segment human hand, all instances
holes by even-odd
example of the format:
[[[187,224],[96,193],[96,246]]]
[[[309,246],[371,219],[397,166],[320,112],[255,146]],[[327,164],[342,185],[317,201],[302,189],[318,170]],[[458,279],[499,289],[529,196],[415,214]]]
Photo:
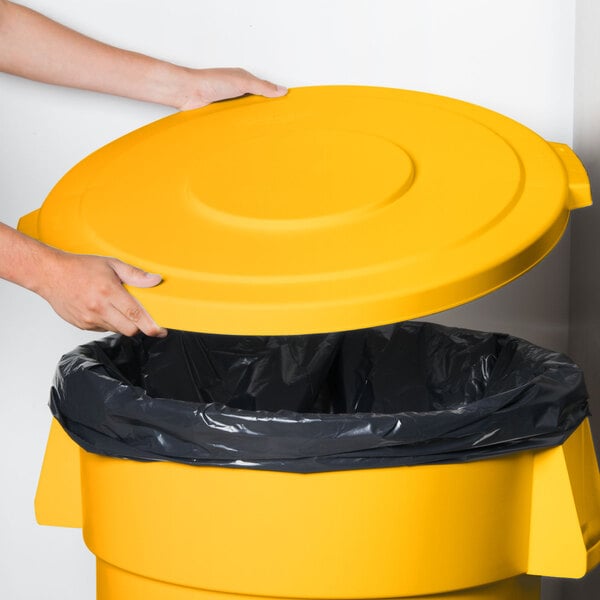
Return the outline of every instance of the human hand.
[[[178,99],[173,102],[173,106],[181,110],[188,110],[205,106],[213,102],[238,97],[247,94],[253,94],[273,98],[285,95],[288,91],[285,87],[277,85],[265,80],[260,79],[247,71],[237,68],[213,68],[209,69],[185,69],[187,75],[183,89],[180,90]]]
[[[158,275],[148,273],[114,258],[73,254],[56,251],[42,283],[36,291],[49,302],[57,314],[70,323],[82,329],[97,331],[111,331],[130,336],[134,335],[140,331],[149,336],[164,337],[168,331],[158,326],[137,300],[126,291],[123,284],[139,287],[152,287],[158,285],[162,278]]]
[[[216,101],[251,94],[273,97],[283,96],[287,89],[261,79],[242,69],[227,68],[194,69],[180,66],[142,54],[125,50],[102,43],[66,27],[20,4],[0,0],[0,19],[3,25],[0,37],[0,71],[48,83],[102,92],[167,105],[183,110],[201,107]]]

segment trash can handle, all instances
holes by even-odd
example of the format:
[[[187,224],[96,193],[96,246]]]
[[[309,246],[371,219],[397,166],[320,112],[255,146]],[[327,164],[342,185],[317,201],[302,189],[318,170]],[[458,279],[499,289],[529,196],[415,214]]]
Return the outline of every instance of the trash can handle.
[[[557,577],[579,578],[600,563],[600,517],[597,508],[600,504],[600,474],[597,463],[588,419],[586,419],[564,444],[536,453],[534,457],[532,485],[532,499],[530,524],[528,574]]]
[[[52,419],[49,436],[35,499],[35,512],[37,522],[41,525],[81,528],[83,524],[80,465],[80,449],[77,445],[67,434],[56,419]]]

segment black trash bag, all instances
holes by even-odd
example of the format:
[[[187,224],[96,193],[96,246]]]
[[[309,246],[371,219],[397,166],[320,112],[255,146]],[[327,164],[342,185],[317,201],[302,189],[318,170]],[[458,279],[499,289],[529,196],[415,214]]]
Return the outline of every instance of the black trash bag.
[[[165,339],[113,336],[82,346],[61,358],[51,393],[51,411],[74,441],[89,452],[131,459],[308,473],[312,472],[468,461],[561,444],[589,413],[582,371],[566,357],[508,335],[480,332],[415,322],[341,333],[271,337],[244,337],[171,331]]]

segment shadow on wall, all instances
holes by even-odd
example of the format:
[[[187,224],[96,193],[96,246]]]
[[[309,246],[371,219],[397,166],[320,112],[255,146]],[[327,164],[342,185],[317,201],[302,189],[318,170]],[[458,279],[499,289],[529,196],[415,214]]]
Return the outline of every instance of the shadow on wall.
[[[574,134],[574,149],[583,161],[588,171],[596,204],[579,214],[573,214],[572,228],[570,304],[570,329],[568,353],[583,368],[590,396],[590,405],[592,413],[591,423],[598,455],[600,451],[600,371],[597,366],[600,355],[600,279],[597,275],[600,265],[599,241],[600,223],[600,149],[597,144],[600,134],[600,88],[598,84],[600,67],[600,39],[597,35],[596,25],[600,20],[600,5],[594,0],[576,0],[576,20]],[[557,596],[547,596],[549,600],[595,600],[600,597],[600,570],[596,569],[580,581],[562,581],[556,587],[562,593]]]

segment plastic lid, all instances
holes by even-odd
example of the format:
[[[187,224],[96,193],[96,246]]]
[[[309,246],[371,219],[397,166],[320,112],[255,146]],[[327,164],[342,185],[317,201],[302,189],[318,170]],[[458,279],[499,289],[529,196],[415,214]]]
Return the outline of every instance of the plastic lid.
[[[292,89],[284,99],[249,97],[167,117],[113,142],[82,161],[59,182],[37,216],[37,236],[45,242],[70,251],[114,256],[163,276],[164,282],[154,289],[130,289],[163,327],[227,334],[267,335],[313,333],[361,328],[423,316],[467,302],[505,284],[536,264],[558,241],[567,223],[570,209],[590,203],[588,181],[582,165],[568,147],[548,143],[524,126],[489,110],[452,99],[417,92],[369,87],[317,87]]]

